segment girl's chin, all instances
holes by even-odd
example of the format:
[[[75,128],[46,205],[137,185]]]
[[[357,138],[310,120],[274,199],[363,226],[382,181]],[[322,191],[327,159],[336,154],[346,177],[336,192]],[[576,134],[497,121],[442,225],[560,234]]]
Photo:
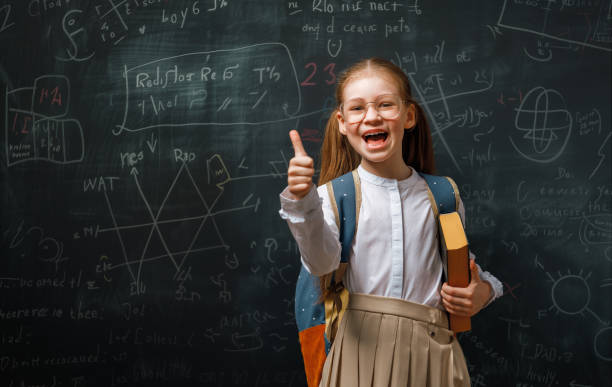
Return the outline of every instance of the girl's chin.
[[[377,152],[373,151],[361,151],[363,152],[359,152],[361,156],[361,158],[368,161],[368,162],[376,164],[381,163],[388,161],[391,157],[391,156],[392,155],[387,152],[381,151]]]
[[[362,155],[362,160],[364,160],[373,165],[381,165],[386,162],[387,162],[389,158],[387,157],[368,157],[371,155],[366,155],[366,157],[363,157]]]

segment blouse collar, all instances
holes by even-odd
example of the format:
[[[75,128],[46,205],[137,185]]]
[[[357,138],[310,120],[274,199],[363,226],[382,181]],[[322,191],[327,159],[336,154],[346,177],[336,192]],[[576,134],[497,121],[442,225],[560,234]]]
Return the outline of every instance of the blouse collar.
[[[403,186],[415,184],[418,179],[417,175],[418,173],[411,166],[412,173],[408,178],[400,180],[389,178],[381,177],[370,172],[369,172],[360,164],[358,168],[359,177],[363,180],[376,185],[388,187],[391,186],[396,187],[398,184]]]

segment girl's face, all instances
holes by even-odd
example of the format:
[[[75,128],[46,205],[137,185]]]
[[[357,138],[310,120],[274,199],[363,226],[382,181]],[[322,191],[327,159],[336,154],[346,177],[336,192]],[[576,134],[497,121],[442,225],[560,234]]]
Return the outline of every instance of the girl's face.
[[[340,132],[345,135],[355,151],[361,155],[364,167],[372,172],[379,171],[397,171],[399,166],[405,166],[402,156],[402,142],[404,134],[404,129],[411,129],[415,124],[415,109],[413,105],[407,106],[402,101],[402,97],[396,84],[391,77],[383,77],[369,72],[348,81],[344,88],[342,110],[338,112],[337,117]],[[397,108],[392,107],[393,103],[400,103]],[[363,119],[359,121],[360,114],[357,112],[362,112]]]

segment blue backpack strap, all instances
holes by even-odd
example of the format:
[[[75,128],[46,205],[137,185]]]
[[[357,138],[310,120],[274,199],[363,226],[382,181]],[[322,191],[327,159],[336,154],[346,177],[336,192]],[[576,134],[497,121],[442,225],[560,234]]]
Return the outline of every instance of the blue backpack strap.
[[[434,217],[437,224],[438,224],[438,217],[440,213],[443,214],[450,213],[458,210],[460,197],[458,188],[453,180],[448,177],[431,175],[419,172],[420,176],[424,178],[428,186],[428,193],[431,204]],[[446,281],[448,267],[442,252],[442,247],[440,244],[441,253],[440,254],[443,264],[442,282]]]
[[[361,196],[359,176],[356,171],[352,171],[341,176],[333,180],[327,184],[328,192],[330,196],[330,200],[336,216],[336,223],[339,229],[339,237],[342,247],[340,263],[347,263],[350,255],[351,247],[356,231],[358,219],[359,207],[361,203]]]
[[[329,276],[322,277],[327,281],[324,285],[331,291],[325,301],[325,324],[326,352],[329,352],[331,342],[334,338],[348,301],[348,292],[342,282],[343,278],[348,266],[351,248],[357,228],[361,198],[361,190],[358,172],[354,170],[331,181],[326,184],[339,232],[339,239],[341,246],[340,262],[338,268]]]
[[[341,262],[347,263],[358,220],[359,208],[355,206],[361,203],[361,193],[357,171],[353,171],[339,177],[328,183],[328,190],[330,194],[330,201],[334,210],[338,227],[340,231],[340,239],[342,247]],[[302,264],[296,287],[295,304],[295,314],[297,326],[300,331],[325,323],[325,313],[324,306],[317,302],[321,295],[319,285],[319,278],[310,274]],[[341,277],[336,272],[336,278]]]
[[[419,172],[420,176],[424,178],[433,197],[432,206],[436,220],[436,222],[440,213],[444,214],[457,211],[459,204],[459,191],[454,181],[448,177],[431,175]]]

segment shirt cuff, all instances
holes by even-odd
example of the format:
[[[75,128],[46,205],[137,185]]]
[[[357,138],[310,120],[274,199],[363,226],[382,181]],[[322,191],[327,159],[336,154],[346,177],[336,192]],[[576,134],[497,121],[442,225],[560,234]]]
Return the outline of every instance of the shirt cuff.
[[[500,281],[494,276],[488,272],[483,270],[478,265],[480,280],[488,282],[491,286],[491,291],[492,293],[490,297],[488,302],[485,304],[483,308],[487,306],[497,298],[501,297],[503,294],[503,287]]]
[[[316,187],[314,183],[307,195],[301,199],[291,199],[288,195],[288,186],[279,194],[281,206],[279,213],[280,217],[292,223],[304,223],[309,214],[316,210],[317,208],[321,208],[321,200],[318,195]]]

